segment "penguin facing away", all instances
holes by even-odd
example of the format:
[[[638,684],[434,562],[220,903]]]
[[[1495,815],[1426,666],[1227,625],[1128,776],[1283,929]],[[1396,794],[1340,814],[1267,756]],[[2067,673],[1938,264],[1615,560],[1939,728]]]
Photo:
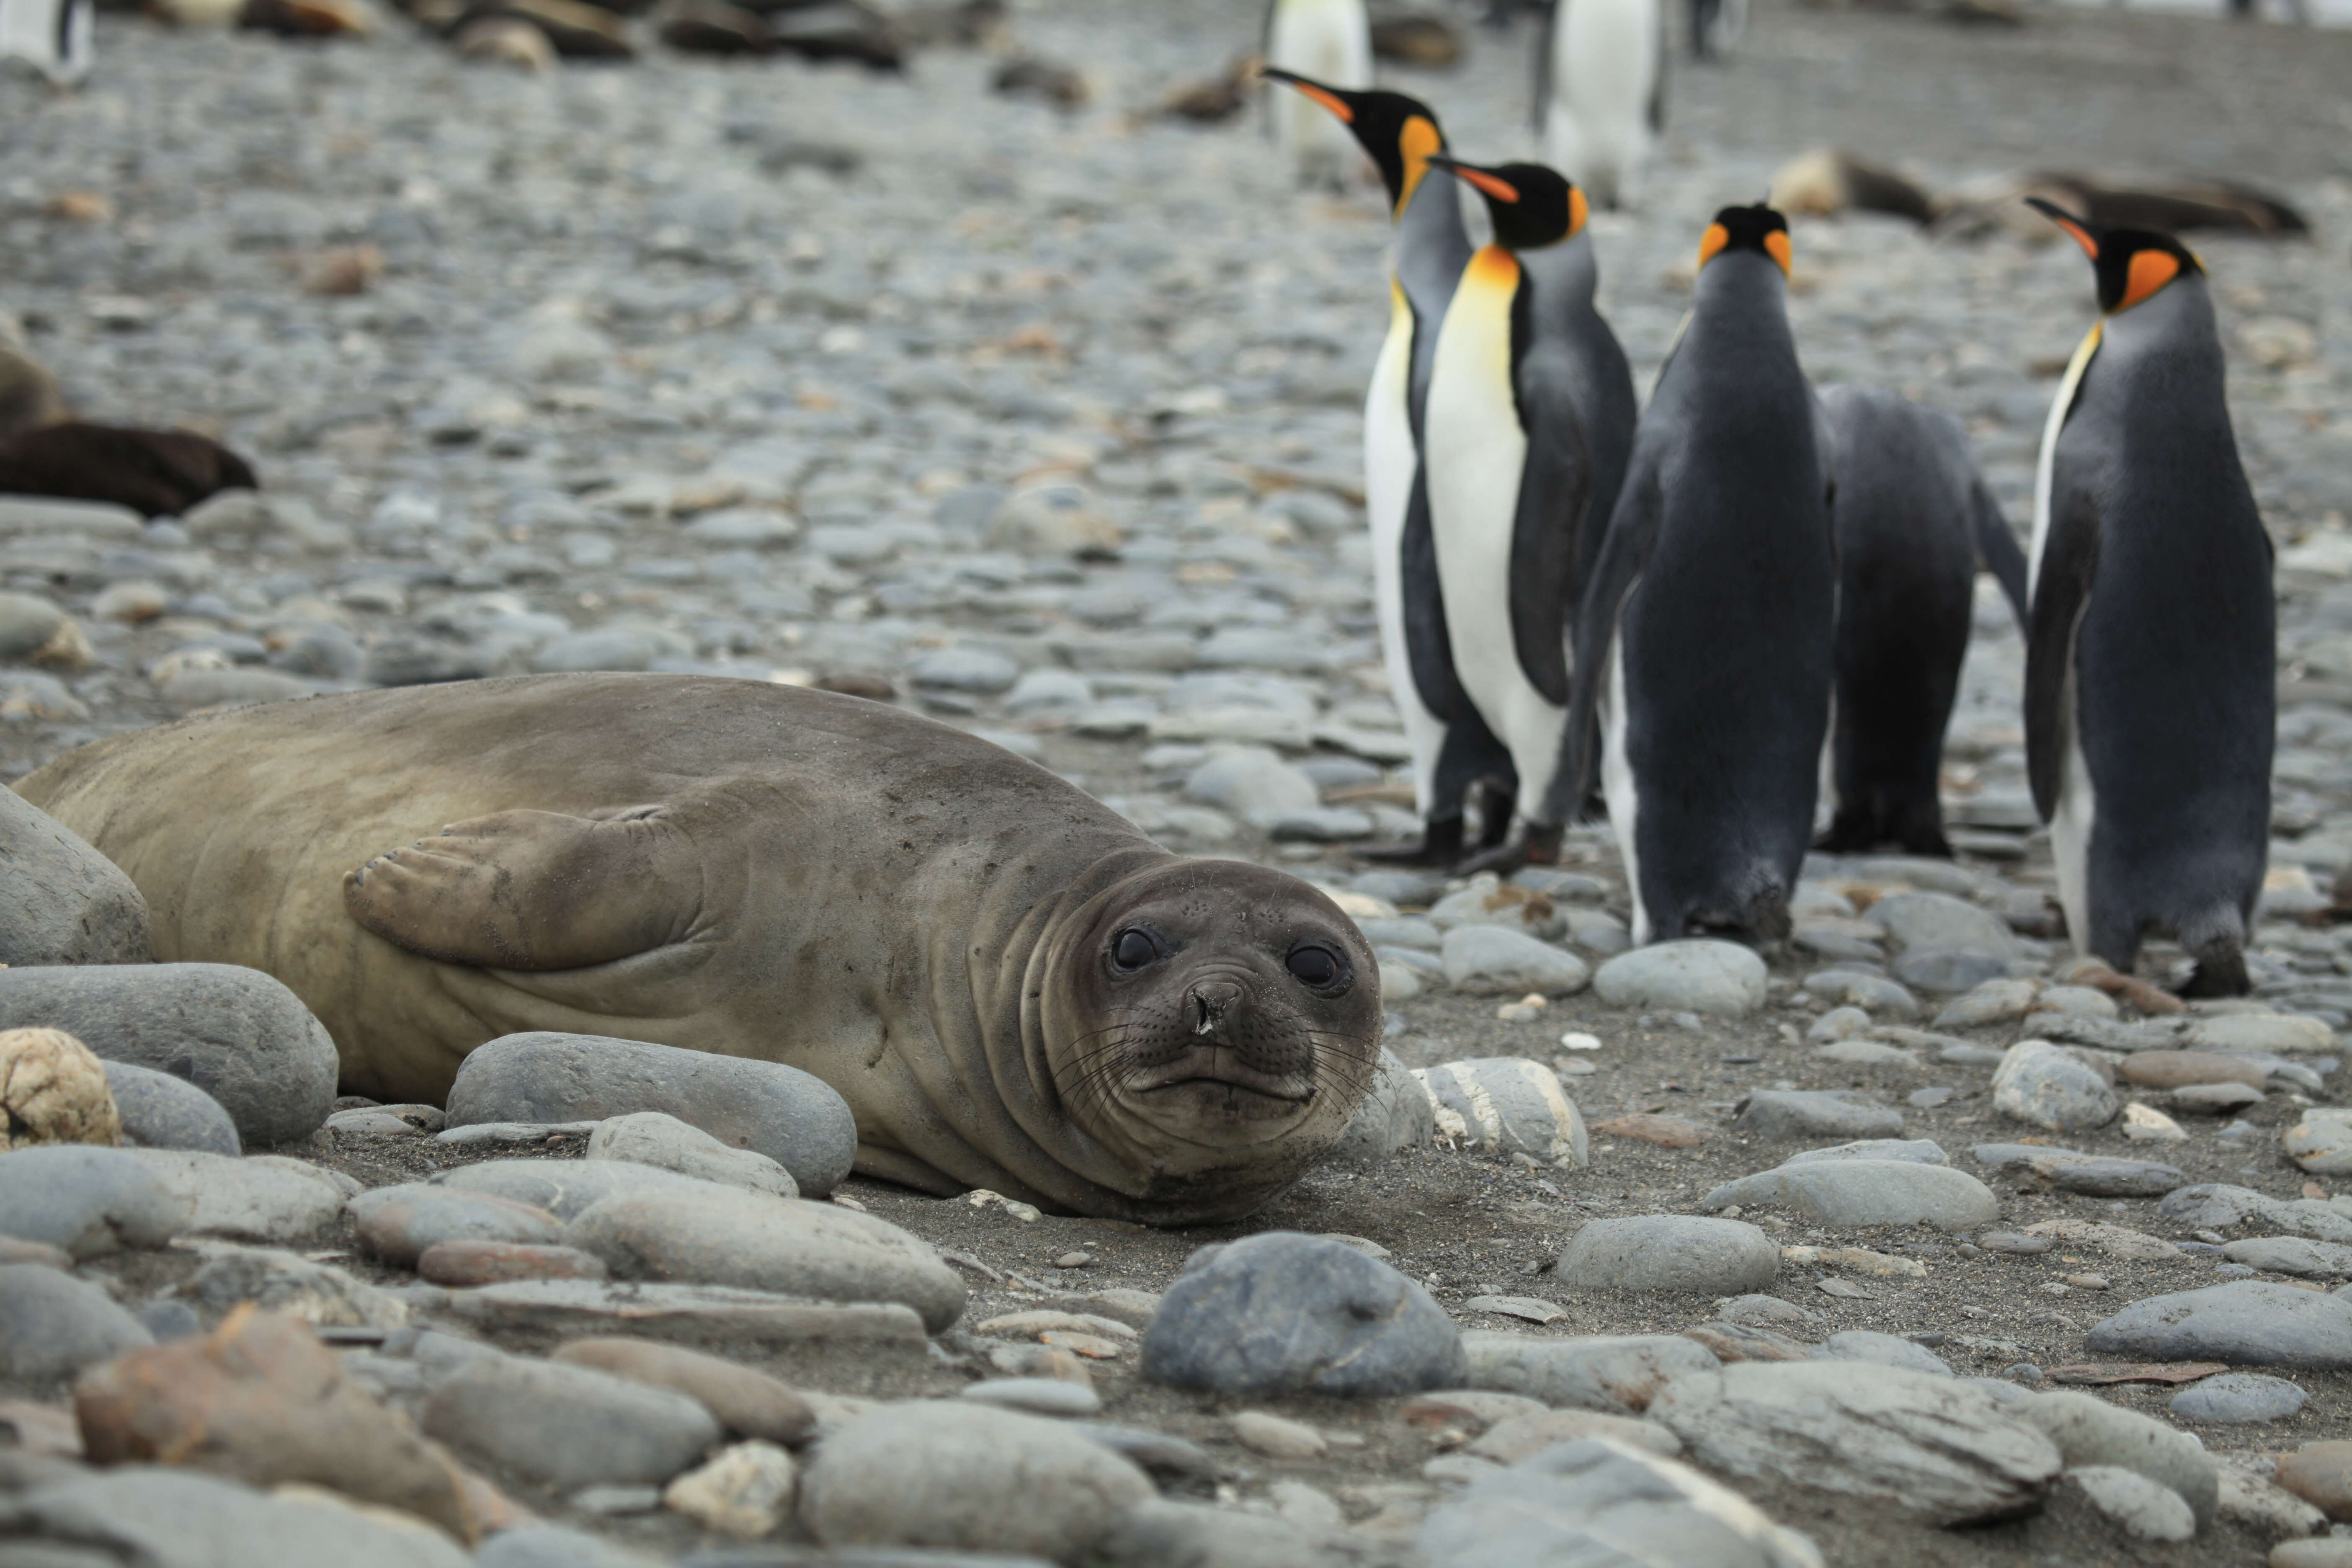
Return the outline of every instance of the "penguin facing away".
[[[1267,79],[1289,85],[1352,132],[1382,174],[1396,226],[1391,323],[1368,390],[1365,416],[1366,505],[1373,554],[1375,597],[1386,671],[1412,752],[1417,805],[1425,827],[1420,843],[1359,852],[1365,859],[1451,867],[1464,847],[1465,799],[1472,784],[1491,779],[1513,788],[1510,758],[1462,689],[1454,667],[1428,511],[1422,438],[1438,330],[1472,250],[1454,182],[1430,176],[1430,159],[1446,145],[1434,112],[1416,99],[1388,91],[1352,92],[1270,67]],[[1489,809],[1484,825],[1487,839],[1498,842],[1511,814]]]
[[[1790,244],[1781,214],[1763,205],[1723,208],[1702,238],[1694,310],[1638,423],[1630,466],[1580,608],[1568,741],[1571,760],[1552,780],[1552,819],[1581,800],[1597,774],[1633,896],[1633,936],[1637,944],[1710,929],[1777,942],[1790,931],[1788,902],[1810,840],[1833,679],[1837,582],[1828,471],[1811,391],[1801,369],[1784,304]]]
[[[1819,847],[1835,853],[1864,853],[1892,843],[1907,854],[1948,857],[1938,790],[1942,747],[1969,641],[1979,557],[1989,565],[2023,626],[2026,622],[2026,559],[1976,466],[1958,420],[1882,389],[1838,384],[1820,392],[1835,461],[1839,586],[1831,778],[1835,815]]]
[[[1371,89],[1375,71],[1369,17],[1362,0],[1270,0],[1265,24],[1262,52],[1265,64],[1347,91]],[[1275,92],[1268,99],[1269,123],[1281,156],[1298,184],[1341,189],[1360,162],[1356,142],[1343,127],[1298,97]]]
[[[1630,368],[1614,334],[1594,307],[1597,269],[1582,194],[1554,170],[1528,163],[1484,168],[1438,155],[1430,160],[1478,191],[1493,217],[1494,243],[1475,253],[1464,271],[1439,331],[1428,395],[1423,447],[1430,519],[1454,665],[1467,698],[1510,753],[1528,826],[1516,841],[1465,863],[1464,871],[1556,860],[1565,817],[1548,814],[1570,696],[1569,645],[1578,594],[1622,481],[1637,415]]]
[[[1536,120],[1543,158],[1581,188],[1594,205],[1611,210],[1638,200],[1643,174],[1664,124],[1667,39],[1664,0],[1558,0],[1537,54]]]
[[[1720,59],[1731,52],[1744,37],[1748,14],[1748,0],[1689,0],[1690,50],[1693,58],[1701,60]]]
[[[2242,994],[2250,986],[2243,945],[2266,866],[2275,717],[2275,616],[2271,545],[2240,459],[2226,401],[2222,353],[2202,264],[2169,234],[2099,226],[2033,201],[2091,257],[2103,315],[2075,353],[2046,424],[2036,479],[2026,680],[2027,754],[2035,805],[2051,829],[2062,906],[2075,946],[2128,973],[2147,933],[2170,934],[2196,959],[2185,995]]]

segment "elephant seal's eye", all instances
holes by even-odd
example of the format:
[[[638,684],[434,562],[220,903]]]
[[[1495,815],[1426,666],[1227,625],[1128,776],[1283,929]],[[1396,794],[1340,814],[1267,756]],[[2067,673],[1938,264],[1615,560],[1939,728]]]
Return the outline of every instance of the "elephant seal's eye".
[[[1139,929],[1131,928],[1121,932],[1114,941],[1112,954],[1114,966],[1121,973],[1131,973],[1151,963],[1158,956],[1158,948],[1149,934]]]
[[[1286,964],[1291,973],[1305,985],[1317,990],[1328,989],[1339,982],[1344,972],[1339,959],[1329,949],[1317,945],[1307,945],[1293,950],[1287,957]]]

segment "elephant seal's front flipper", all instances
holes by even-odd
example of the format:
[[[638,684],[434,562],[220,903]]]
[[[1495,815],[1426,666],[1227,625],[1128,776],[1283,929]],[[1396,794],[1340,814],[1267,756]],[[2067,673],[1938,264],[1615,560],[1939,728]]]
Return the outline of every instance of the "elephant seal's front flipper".
[[[437,836],[374,858],[342,879],[346,909],[362,927],[407,951],[444,962],[515,971],[583,969],[684,941],[703,908],[703,859],[671,806],[645,805],[582,816],[534,810],[506,811],[453,825]]]

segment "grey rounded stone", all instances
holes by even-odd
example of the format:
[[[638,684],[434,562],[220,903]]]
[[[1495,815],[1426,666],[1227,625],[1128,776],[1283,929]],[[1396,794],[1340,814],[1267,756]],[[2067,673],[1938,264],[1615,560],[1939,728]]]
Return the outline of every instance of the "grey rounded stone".
[[[2352,1300],[2286,1285],[2252,1280],[2235,1280],[2220,1285],[2144,1299],[2093,1327],[2085,1337],[2085,1348],[2093,1353],[2153,1361],[2210,1360],[2240,1364],[2279,1365],[2315,1370],[2352,1370]]]
[[[662,1111],[714,1136],[725,1144],[763,1153],[787,1169],[803,1194],[824,1195],[847,1175],[856,1156],[855,1120],[841,1095],[815,1076],[784,1065],[604,1037],[546,1032],[505,1036],[478,1047],[461,1063],[446,1102],[449,1128],[478,1123],[599,1121],[636,1111]]]
[[[350,1199],[347,1205],[362,1247],[382,1261],[402,1268],[415,1268],[420,1254],[438,1242],[458,1240],[544,1246],[555,1244],[562,1234],[561,1223],[551,1212],[488,1194],[448,1186],[418,1183],[372,1189]]]
[[[1945,1151],[1932,1140],[1871,1139],[1796,1152],[1786,1157],[1780,1163],[1784,1166],[1824,1161],[1847,1160],[1888,1160],[1924,1164],[1944,1165],[1949,1163]]]
[[[1779,1246],[1760,1228],[1741,1221],[1685,1215],[1661,1215],[1589,1221],[1576,1233],[1559,1258],[1557,1279],[1569,1288],[1693,1293],[1717,1298],[1766,1290],[1776,1277],[1780,1257]]]
[[[10,790],[0,786],[0,963],[16,967],[147,963],[152,957],[148,912],[143,899],[128,877],[89,845]]]
[[[225,1107],[202,1089],[178,1077],[127,1062],[109,1060],[103,1064],[108,1084],[119,1112],[126,1142],[141,1147],[205,1152],[234,1157],[243,1152],[236,1127]]]
[[[565,1227],[562,1243],[600,1258],[616,1279],[735,1287],[826,1301],[903,1303],[916,1310],[934,1334],[950,1325],[964,1309],[964,1280],[927,1243],[885,1221],[834,1205],[777,1198],[701,1182],[636,1194],[611,1196],[584,1210]]]
[[[2331,1282],[2352,1279],[2352,1247],[2293,1237],[2273,1237],[2236,1240],[2224,1245],[2221,1254],[2231,1262],[2249,1265],[2258,1270]]]
[[[1521,931],[1495,924],[1459,924],[1444,933],[1441,956],[1447,980],[1454,988],[1473,994],[1506,994],[1517,997],[1529,993],[1556,997],[1582,990],[1591,981],[1591,970],[1578,956]]]
[[[2011,960],[1999,954],[1956,947],[1930,946],[1906,949],[1889,966],[1893,978],[1912,990],[1934,995],[1948,995],[1970,991],[1988,981],[2007,975]]]
[[[1468,886],[1441,900],[1429,910],[1426,920],[1445,932],[1465,926],[1490,926],[1548,941],[1565,933],[1566,919],[1549,900],[1529,898],[1520,887],[1507,888],[1489,873],[1475,877]]]
[[[1898,1336],[1873,1331],[1851,1330],[1832,1334],[1814,1351],[1811,1360],[1859,1362],[1878,1365],[1899,1367],[1946,1378],[1955,1375],[1949,1365],[1925,1347]]]
[[[185,1227],[191,1205],[131,1152],[80,1145],[52,1145],[0,1152],[0,1234],[56,1246],[78,1259],[130,1248],[161,1247]]]
[[[1609,1564],[1612,1568],[1817,1568],[1822,1558],[1808,1539],[1777,1524],[1744,1499],[1674,1460],[1623,1445],[1586,1439],[1554,1445],[1509,1468],[1495,1467],[1477,1474],[1460,1498],[1432,1511],[1416,1541],[1428,1568],[1495,1568],[1504,1564]]]
[[[1506,1057],[1448,1063],[1414,1072],[1432,1103],[1436,1138],[1457,1147],[1495,1154],[1523,1153],[1544,1163],[1565,1169],[1580,1169],[1590,1164],[1590,1135],[1580,1111],[1549,1067],[1520,1058]]]
[[[2304,1389],[2288,1380],[2252,1373],[2228,1373],[2202,1380],[2178,1393],[2169,1403],[2170,1411],[2181,1420],[2211,1424],[2245,1424],[2280,1420],[2298,1413],[2308,1398]]]
[[[802,1525],[824,1546],[902,1545],[1037,1556],[1066,1563],[1103,1535],[1121,1513],[1155,1497],[1155,1486],[1136,1465],[1077,1432],[1048,1419],[961,1402],[924,1402],[889,1407],[856,1417],[824,1438],[803,1479],[797,1516]]]
[[[1321,792],[1311,778],[1268,750],[1239,749],[1202,763],[1187,776],[1182,789],[1186,798],[1220,808],[1261,825],[1286,816],[1315,811],[1321,806]]]
[[[1904,1131],[1903,1112],[1855,1089],[1790,1090],[1767,1089],[1753,1091],[1740,1107],[1733,1125],[1738,1131],[1770,1142],[1790,1142],[1823,1137],[1840,1137],[1852,1140],[1893,1139]]]
[[[1382,1048],[1367,1097],[1328,1157],[1334,1163],[1352,1164],[1378,1163],[1402,1149],[1427,1144],[1435,1132],[1434,1109],[1423,1083],[1395,1055]]]
[[[1091,1387],[1055,1377],[1013,1377],[984,1380],[962,1388],[959,1397],[977,1403],[1046,1415],[1084,1416],[1100,1413],[1102,1399]]]
[[[2210,1523],[2217,1507],[2219,1474],[2215,1462],[2193,1436],[2178,1431],[2151,1417],[2114,1405],[2087,1394],[2061,1390],[2046,1394],[2016,1408],[2016,1417],[2044,1434],[2059,1449],[2069,1468],[2103,1465],[2131,1470],[2175,1491],[2188,1503],[2200,1523]]]
[[[12,1568],[108,1568],[134,1563],[151,1568],[231,1568],[249,1564],[332,1564],[336,1568],[467,1568],[474,1561],[466,1551],[431,1528],[382,1522],[348,1506],[307,1499],[273,1497],[242,1485],[176,1468],[128,1466],[21,1492],[5,1503],[5,1539]]]
[[[72,1377],[84,1368],[154,1342],[151,1331],[99,1288],[56,1268],[30,1263],[0,1265],[0,1380],[40,1385]]]
[[[610,1119],[598,1123],[589,1141],[585,1157],[591,1160],[620,1160],[666,1170],[694,1178],[787,1199],[800,1195],[790,1173],[770,1157],[749,1149],[731,1148],[707,1133],[663,1112],[645,1111]]]
[[[347,1198],[360,1190],[354,1179],[301,1161],[279,1156],[230,1157],[200,1151],[142,1149],[123,1152],[141,1161],[189,1208],[184,1232],[226,1236],[263,1242],[290,1243],[313,1237],[337,1224]]]
[[[908,678],[918,687],[991,695],[1010,689],[1022,673],[1018,663],[1003,655],[982,648],[966,647],[938,649],[919,658],[908,668]]]
[[[712,1185],[681,1174],[628,1162],[552,1160],[520,1158],[483,1162],[436,1173],[433,1183],[454,1189],[492,1195],[547,1211],[568,1221],[606,1198],[679,1191],[704,1192]]]
[[[323,1123],[336,1093],[341,1064],[332,1039],[290,989],[259,970],[211,963],[11,969],[0,972],[0,1027],[49,1026],[73,1034],[102,1058],[124,1061],[185,1079],[210,1095],[229,1113],[246,1146],[265,1146],[303,1139]]]
[[[1763,960],[1753,950],[1727,942],[1696,939],[1663,942],[1621,953],[1601,965],[1593,981],[1595,994],[1609,1005],[1630,1009],[1684,1010],[1728,1018],[1746,1017],[1764,1004],[1769,973]]]
[[[1853,1160],[1819,1162],[1784,1166],[1720,1185],[1708,1193],[1698,1206],[1712,1212],[1737,1204],[1744,1207],[1783,1205],[1819,1225],[1841,1228],[1927,1224],[1946,1231],[1971,1231],[1994,1222],[1999,1217],[1999,1200],[1980,1180],[1950,1167],[1895,1161]]]
[[[662,1484],[696,1463],[722,1436],[719,1425],[702,1405],[686,1396],[575,1365],[497,1355],[467,1361],[439,1379],[425,1406],[422,1425],[427,1436],[544,1485],[567,1490],[592,1485]]]
[[[1975,950],[2005,960],[2019,953],[2017,939],[2005,920],[1993,910],[1940,892],[1911,891],[1893,894],[1876,900],[1860,918],[1881,928],[1907,949],[1937,948]]]
[[[2003,1407],[1958,1379],[1864,1363],[1740,1363],[1674,1380],[1649,1408],[1649,1418],[1669,1426],[1706,1468],[1743,1479],[1768,1479],[1895,1502],[1944,1525],[2010,1518],[2036,1506],[2063,1466],[2052,1441],[2012,1418],[2022,1406]]]
[[[2072,1468],[2062,1479],[2062,1485],[2079,1490],[2090,1504],[2127,1536],[2154,1542],[2179,1542],[2193,1539],[2199,1522],[2186,1501],[2168,1488],[2125,1468],[2095,1465]]]
[[[1269,1232],[1194,1251],[1166,1293],[1143,1339],[1141,1366],[1147,1379],[1181,1388],[1236,1394],[1306,1391],[1345,1395],[1401,1394],[1460,1384],[1467,1374],[1460,1334],[1444,1310],[1419,1286],[1394,1268],[1336,1240],[1292,1232]]]
[[[1992,1086],[1995,1109],[2017,1120],[2054,1131],[2072,1131],[2104,1127],[2120,1113],[2122,1099],[2099,1073],[2069,1052],[2046,1041],[2029,1039],[2011,1045],[1993,1076]]]
[[[472,1556],[473,1568],[660,1568],[662,1560],[632,1551],[608,1539],[577,1530],[535,1522],[500,1531],[486,1540]]]
[[[1472,1388],[1525,1395],[1554,1406],[1594,1410],[1626,1415],[1643,1414],[1672,1379],[1719,1367],[1717,1356],[1696,1341],[1678,1334],[1547,1338],[1525,1334],[1476,1331],[1461,1336]]]

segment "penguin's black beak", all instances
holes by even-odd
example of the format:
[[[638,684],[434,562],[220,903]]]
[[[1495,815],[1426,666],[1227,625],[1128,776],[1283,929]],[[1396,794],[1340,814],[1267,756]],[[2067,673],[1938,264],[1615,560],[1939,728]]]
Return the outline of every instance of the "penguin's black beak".
[[[1353,95],[1280,68],[1262,66],[1259,73],[1263,79],[1288,85],[1326,109],[1343,123],[1352,125],[1358,114],[1350,100]]]

